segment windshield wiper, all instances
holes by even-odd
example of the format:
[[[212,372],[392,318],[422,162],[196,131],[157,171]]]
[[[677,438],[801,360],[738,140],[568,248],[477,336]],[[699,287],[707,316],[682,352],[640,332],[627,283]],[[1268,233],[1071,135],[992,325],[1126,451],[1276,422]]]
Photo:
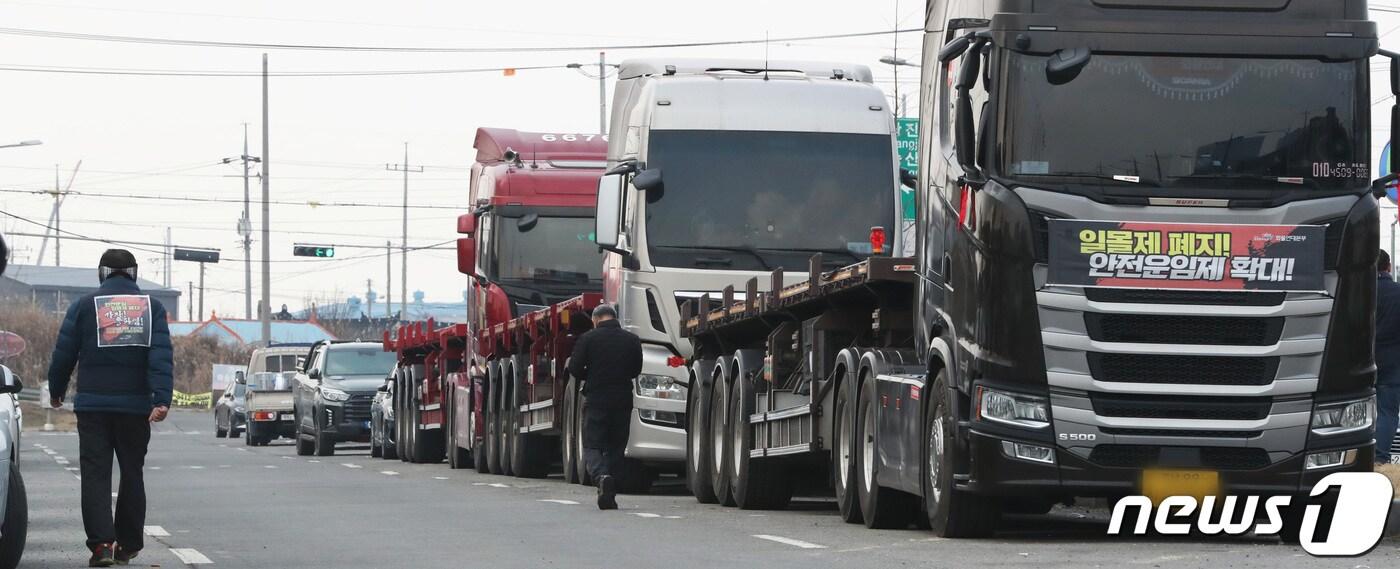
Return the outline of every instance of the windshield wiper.
[[[1175,177],[1176,180],[1211,181],[1229,180],[1238,181],[1251,181],[1300,186],[1312,189],[1318,189],[1316,181],[1308,178],[1298,177],[1288,177],[1268,176],[1256,174],[1232,173],[1221,173],[1217,174],[1197,174]]]
[[[779,249],[767,248],[764,250],[785,251],[807,253],[815,253],[839,255],[850,257],[854,263],[858,263],[865,259],[846,248],[783,248]]]
[[[1023,174],[1021,175],[1055,178],[1076,178],[1100,180],[1116,182],[1126,184],[1153,187],[1160,187],[1160,182],[1152,179],[1133,175],[1108,175],[1081,173],[1072,173],[1070,174]]]
[[[752,247],[726,246],[669,246],[657,245],[656,248],[674,250],[681,249],[685,250],[714,251],[735,252],[746,253],[752,256],[758,263],[763,270],[768,271],[773,270],[761,253],[756,249]]]

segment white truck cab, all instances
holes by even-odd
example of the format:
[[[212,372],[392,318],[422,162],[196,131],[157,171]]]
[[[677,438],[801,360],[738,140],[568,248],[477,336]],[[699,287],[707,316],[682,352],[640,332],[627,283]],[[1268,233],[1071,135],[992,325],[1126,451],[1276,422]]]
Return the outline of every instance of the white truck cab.
[[[604,300],[617,306],[623,327],[642,338],[645,363],[634,394],[634,415],[627,457],[650,463],[681,462],[685,457],[686,396],[691,374],[681,359],[690,355],[690,344],[679,336],[680,303],[708,294],[717,301],[724,287],[783,268],[790,270],[789,285],[802,279],[814,254],[833,268],[851,264],[874,254],[888,254],[897,236],[895,121],[883,92],[873,84],[869,67],[848,63],[672,59],[624,60],[616,86],[608,151],[609,173],[600,182],[596,220],[598,245],[609,251],[604,264]],[[769,290],[770,282],[760,282],[760,290]]]

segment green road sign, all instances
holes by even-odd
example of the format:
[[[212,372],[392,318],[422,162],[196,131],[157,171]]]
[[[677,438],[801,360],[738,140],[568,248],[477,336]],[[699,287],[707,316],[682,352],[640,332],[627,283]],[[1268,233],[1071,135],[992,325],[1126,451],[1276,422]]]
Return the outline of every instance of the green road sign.
[[[335,251],[333,247],[315,246],[294,246],[294,256],[329,258],[334,257]]]
[[[916,175],[919,171],[919,120],[915,118],[898,118],[897,123],[897,146],[900,167]],[[912,189],[901,186],[901,201],[904,220],[914,220],[916,213],[916,202],[915,193]]]

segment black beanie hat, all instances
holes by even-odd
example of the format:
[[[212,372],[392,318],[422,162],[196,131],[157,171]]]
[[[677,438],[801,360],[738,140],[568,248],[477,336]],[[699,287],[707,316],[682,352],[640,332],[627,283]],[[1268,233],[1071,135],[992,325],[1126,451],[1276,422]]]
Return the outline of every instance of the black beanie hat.
[[[113,274],[121,274],[135,281],[137,264],[136,259],[132,253],[124,249],[108,249],[102,256],[99,263],[99,280],[103,281]]]

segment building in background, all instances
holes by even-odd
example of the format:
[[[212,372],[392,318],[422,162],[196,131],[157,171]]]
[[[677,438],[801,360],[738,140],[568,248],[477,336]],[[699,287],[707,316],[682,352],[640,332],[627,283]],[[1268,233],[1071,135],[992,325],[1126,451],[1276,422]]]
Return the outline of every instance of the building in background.
[[[84,268],[25,265],[9,265],[4,275],[0,277],[0,297],[26,299],[47,311],[62,314],[76,300],[96,290],[99,285],[97,267]],[[163,305],[172,320],[179,320],[182,294],[179,289],[164,289],[159,284],[139,278],[138,283],[142,290]]]
[[[170,324],[170,331],[173,337],[200,335],[213,337],[226,344],[241,347],[261,343],[261,324],[258,320],[224,319],[214,315],[208,320],[203,322],[175,322]],[[337,336],[314,320],[273,320],[271,330],[273,343],[294,343],[309,344],[323,340],[337,340]]]

